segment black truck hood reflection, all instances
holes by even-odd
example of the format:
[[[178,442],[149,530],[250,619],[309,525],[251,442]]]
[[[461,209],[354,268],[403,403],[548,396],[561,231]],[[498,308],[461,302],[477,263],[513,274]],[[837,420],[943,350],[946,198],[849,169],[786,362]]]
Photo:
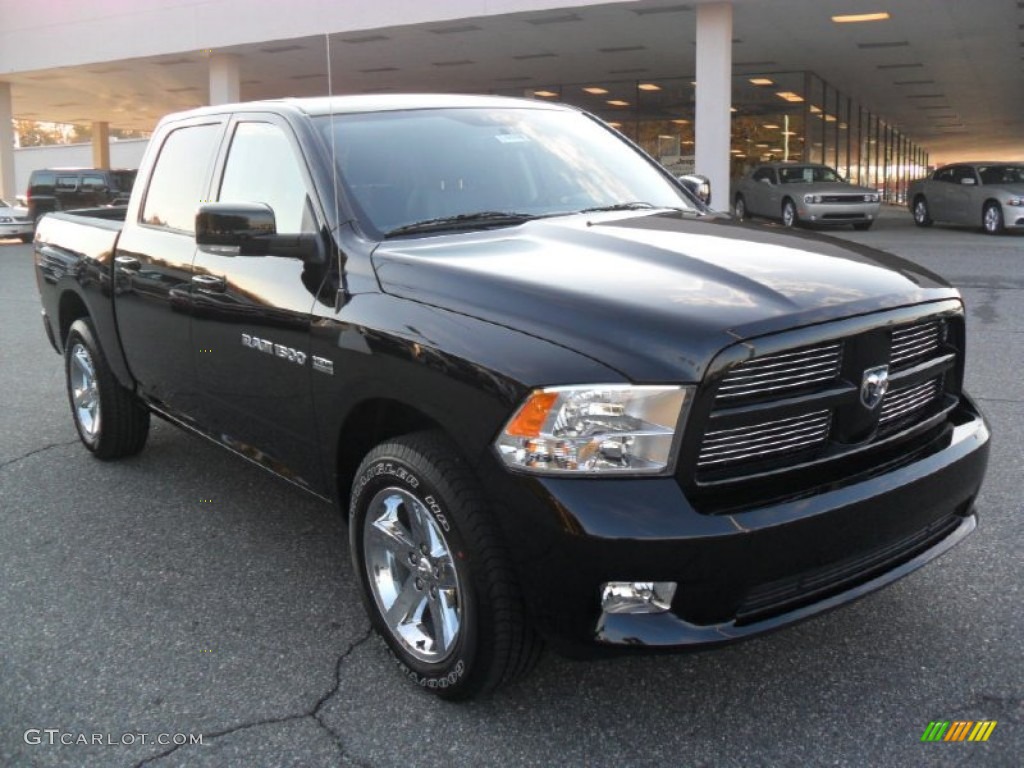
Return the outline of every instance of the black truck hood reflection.
[[[554,218],[496,230],[386,241],[374,252],[374,263],[384,292],[476,317],[555,342],[599,360],[636,382],[697,381],[717,351],[737,340],[879,310],[956,296],[940,277],[895,256],[830,237],[739,223],[724,217],[693,218],[679,213],[643,214],[633,212]]]

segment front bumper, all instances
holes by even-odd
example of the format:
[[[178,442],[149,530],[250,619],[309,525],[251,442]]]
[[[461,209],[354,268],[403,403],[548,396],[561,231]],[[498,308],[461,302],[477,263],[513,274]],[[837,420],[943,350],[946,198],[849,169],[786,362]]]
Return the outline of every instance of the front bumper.
[[[1009,230],[1024,230],[1024,207],[1020,206],[1013,206],[1002,203],[1001,206],[1003,215],[1004,227]]]
[[[807,203],[802,201],[797,201],[798,215],[803,222],[815,224],[848,224],[872,222],[878,218],[880,204],[863,202],[857,203]]]
[[[849,484],[836,483],[818,492],[733,514],[701,514],[690,505],[674,478],[620,480],[554,479],[517,480],[529,492],[508,498],[501,521],[512,544],[525,597],[539,629],[563,654],[584,655],[624,648],[685,648],[720,644],[781,627],[838,606],[901,578],[954,546],[976,527],[973,505],[987,466],[989,439],[988,425],[966,396],[947,430],[914,461]],[[669,612],[657,614],[604,614],[600,605],[601,586],[608,581],[674,581],[679,584]]]

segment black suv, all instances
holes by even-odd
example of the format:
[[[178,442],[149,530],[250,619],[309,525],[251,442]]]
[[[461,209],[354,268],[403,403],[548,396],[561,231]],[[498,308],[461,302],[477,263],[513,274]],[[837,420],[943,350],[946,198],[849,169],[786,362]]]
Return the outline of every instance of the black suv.
[[[42,169],[31,172],[27,194],[27,205],[31,219],[35,221],[44,214],[52,211],[106,205],[127,205],[137,170],[118,170],[69,168],[64,169]]]

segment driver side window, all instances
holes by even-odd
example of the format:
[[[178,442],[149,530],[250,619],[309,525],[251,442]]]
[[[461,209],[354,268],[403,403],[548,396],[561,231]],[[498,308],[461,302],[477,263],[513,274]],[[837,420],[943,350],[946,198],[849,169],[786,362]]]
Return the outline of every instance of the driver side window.
[[[315,232],[316,226],[299,160],[288,138],[280,127],[272,124],[260,122],[242,122],[236,127],[220,187],[218,201],[223,202],[265,203],[274,210],[278,234],[292,234]]]

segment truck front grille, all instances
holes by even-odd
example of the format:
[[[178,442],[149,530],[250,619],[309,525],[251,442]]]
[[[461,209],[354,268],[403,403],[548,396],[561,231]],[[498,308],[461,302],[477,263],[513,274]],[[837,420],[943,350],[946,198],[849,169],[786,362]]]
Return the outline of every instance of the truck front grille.
[[[770,455],[802,451],[821,444],[827,440],[831,418],[831,414],[827,409],[801,416],[758,423],[745,427],[712,431],[705,435],[698,461],[700,467],[739,462]]]
[[[718,389],[718,398],[724,401],[761,397],[820,385],[833,380],[838,376],[841,358],[841,343],[830,343],[800,350],[771,355],[745,362],[733,368]]]
[[[890,443],[897,435],[911,436],[932,425],[955,406],[959,395],[962,327],[963,319],[959,304],[945,303],[943,311],[915,317],[912,311],[901,311],[894,319],[880,314],[875,325],[860,318],[853,333],[839,333],[823,342],[785,347],[784,336],[759,343],[769,351],[757,356],[758,341],[733,350],[755,348],[755,356],[721,366],[709,385],[713,394],[692,416],[691,427],[701,433],[694,439],[689,437],[684,455],[697,486],[712,487],[764,477],[839,459],[850,452],[862,453],[876,443]],[[880,368],[888,369],[889,386],[880,403],[872,402],[868,375]]]

